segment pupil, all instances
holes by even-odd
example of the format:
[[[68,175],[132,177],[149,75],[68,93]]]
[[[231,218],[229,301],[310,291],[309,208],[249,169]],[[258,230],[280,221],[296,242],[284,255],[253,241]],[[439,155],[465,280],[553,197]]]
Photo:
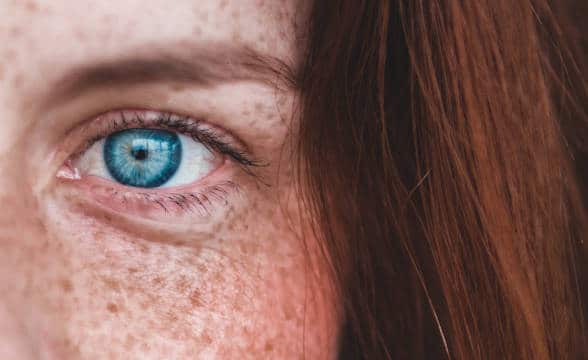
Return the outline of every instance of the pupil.
[[[132,156],[137,160],[142,161],[140,160],[144,160],[147,158],[147,154],[148,154],[146,150],[142,148],[138,148],[140,149],[132,149],[131,152]]]

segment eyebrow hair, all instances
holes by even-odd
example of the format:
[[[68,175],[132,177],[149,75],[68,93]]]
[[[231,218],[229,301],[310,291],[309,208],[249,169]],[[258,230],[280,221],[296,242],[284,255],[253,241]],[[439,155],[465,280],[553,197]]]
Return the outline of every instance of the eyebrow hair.
[[[56,82],[55,90],[50,96],[50,102],[60,102],[92,89],[128,86],[159,82],[188,83],[203,87],[211,86],[225,82],[238,81],[252,81],[261,82],[271,86],[291,88],[296,88],[296,72],[292,67],[276,57],[264,55],[246,47],[221,46],[217,47],[216,46],[193,48],[189,51],[152,50],[143,54],[136,53],[129,56],[104,60],[95,63],[85,64],[71,70]]]

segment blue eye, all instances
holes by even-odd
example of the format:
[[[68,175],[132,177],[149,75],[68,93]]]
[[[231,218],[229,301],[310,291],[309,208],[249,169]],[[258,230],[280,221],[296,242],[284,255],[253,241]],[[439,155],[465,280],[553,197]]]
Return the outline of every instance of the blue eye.
[[[111,176],[117,181],[124,185],[136,187],[155,188],[167,183],[177,171],[182,160],[182,144],[177,134],[168,131],[155,129],[130,129],[111,134],[105,139],[104,148],[104,161]]]
[[[77,159],[76,166],[83,174],[100,177],[126,186],[149,189],[181,186],[194,183],[208,175],[223,163],[223,156],[217,156],[204,145],[190,137],[167,130],[143,128],[133,128],[113,133],[96,142]]]

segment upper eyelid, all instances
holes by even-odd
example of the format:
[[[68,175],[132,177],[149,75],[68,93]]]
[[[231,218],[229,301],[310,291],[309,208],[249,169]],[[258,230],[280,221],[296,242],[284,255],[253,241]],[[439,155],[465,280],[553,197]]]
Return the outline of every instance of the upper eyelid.
[[[141,110],[143,109],[123,110],[118,109],[116,110],[110,110],[91,117],[82,124],[82,133],[90,133],[93,135],[86,142],[94,142],[105,137],[114,132],[134,128],[159,128],[173,130],[188,135],[197,129],[190,129],[190,127],[209,127],[214,128],[215,132],[221,132],[232,139],[235,139],[235,145],[249,152],[249,148],[229,132],[206,121],[166,111],[161,111],[149,109]],[[155,119],[149,119],[149,115],[154,116],[158,114]]]
[[[250,151],[250,148],[231,132],[208,121],[171,111],[147,109],[118,109],[106,111],[91,117],[82,124],[82,133],[86,133],[87,138],[83,146],[76,151],[72,156],[79,156],[96,142],[114,132],[132,128],[146,127],[151,128],[159,128],[181,132],[197,141],[201,142],[215,152],[231,157],[238,166],[247,174],[251,176],[261,185],[270,186],[261,174],[251,169],[255,167],[268,167],[270,163],[258,157]]]

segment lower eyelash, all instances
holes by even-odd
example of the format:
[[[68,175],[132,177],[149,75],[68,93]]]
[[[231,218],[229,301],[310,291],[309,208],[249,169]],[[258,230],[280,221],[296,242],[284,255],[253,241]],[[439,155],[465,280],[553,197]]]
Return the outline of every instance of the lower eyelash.
[[[163,211],[167,214],[191,214],[195,213],[201,216],[209,216],[215,210],[215,206],[224,206],[228,205],[228,197],[234,192],[239,192],[239,186],[235,183],[231,181],[226,181],[219,184],[206,187],[197,192],[175,193],[128,192],[123,192],[119,190],[111,189],[111,200],[119,202],[124,206],[134,207],[146,204],[151,205]],[[136,204],[141,201],[144,204]]]

